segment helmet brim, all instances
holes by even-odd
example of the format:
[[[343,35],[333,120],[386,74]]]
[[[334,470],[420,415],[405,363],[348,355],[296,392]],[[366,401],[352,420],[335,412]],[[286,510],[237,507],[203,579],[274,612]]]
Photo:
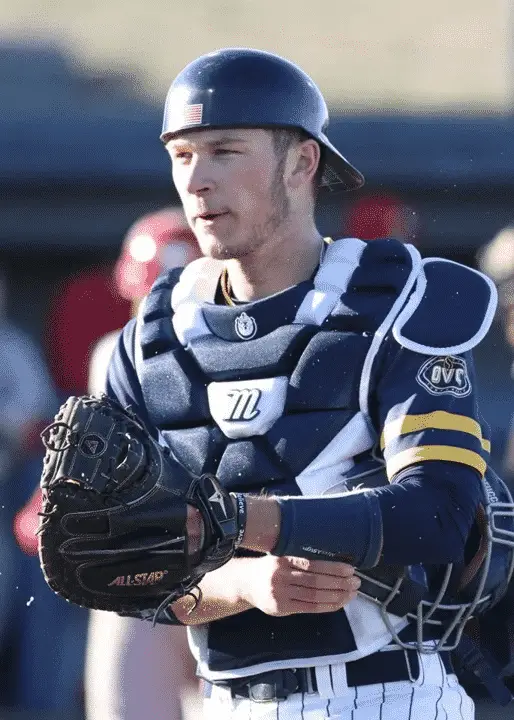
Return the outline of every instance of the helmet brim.
[[[329,194],[335,194],[346,191],[354,190],[363,186],[365,181],[364,177],[335,147],[324,134],[320,134],[320,136],[316,138],[325,149],[325,165],[320,188],[320,193]]]

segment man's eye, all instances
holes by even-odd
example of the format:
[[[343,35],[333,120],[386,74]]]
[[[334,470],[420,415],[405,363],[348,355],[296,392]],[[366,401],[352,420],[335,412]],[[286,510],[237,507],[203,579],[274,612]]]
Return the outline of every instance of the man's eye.
[[[217,148],[215,152],[219,155],[220,154],[224,155],[229,154],[237,154],[237,151],[232,149],[222,148]]]

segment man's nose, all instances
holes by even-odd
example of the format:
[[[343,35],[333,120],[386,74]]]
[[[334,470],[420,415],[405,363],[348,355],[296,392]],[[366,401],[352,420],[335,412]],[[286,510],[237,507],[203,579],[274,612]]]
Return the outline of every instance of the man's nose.
[[[211,172],[210,171],[210,165],[207,161],[197,157],[190,165],[190,172],[187,184],[187,190],[190,194],[201,195],[211,190],[215,187],[215,182]]]

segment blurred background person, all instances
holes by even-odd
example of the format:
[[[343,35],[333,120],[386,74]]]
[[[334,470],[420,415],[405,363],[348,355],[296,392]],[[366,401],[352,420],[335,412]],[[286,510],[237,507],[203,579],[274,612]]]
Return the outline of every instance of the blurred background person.
[[[103,264],[84,269],[63,278],[52,293],[45,331],[45,347],[50,369],[59,395],[64,401],[68,396],[84,394],[87,390],[90,359],[97,341],[107,333],[121,327],[129,320],[131,312],[130,300],[120,295],[113,278],[113,264]]]
[[[59,405],[57,396],[42,350],[31,337],[8,318],[6,304],[8,296],[6,275],[0,273],[0,517],[1,531],[0,554],[0,652],[8,654],[4,687],[0,699],[2,705],[26,709],[79,708],[76,682],[79,660],[74,677],[70,651],[64,635],[67,625],[67,615],[77,616],[81,611],[72,610],[48,617],[49,608],[58,606],[55,597],[42,580],[39,564],[35,558],[27,558],[16,544],[17,510],[31,494],[41,475],[43,451],[39,434],[51,420]],[[43,668],[56,670],[42,692],[41,674]]]
[[[17,616],[17,635],[11,673],[9,704],[24,712],[65,712],[68,718],[81,717],[83,712],[83,678],[88,614],[87,610],[63,602],[48,587],[42,575],[37,554],[37,530],[41,505],[39,485],[44,450],[38,433],[34,437],[32,452],[20,469],[18,475],[25,493],[18,496],[16,503],[18,509],[13,521],[14,537],[19,548],[16,565],[19,577],[16,583],[26,600]],[[83,394],[87,392],[88,365],[95,344],[104,333],[125,323],[130,318],[130,302],[120,297],[114,288],[112,264],[94,266],[66,274],[52,289],[47,316],[43,323],[44,347],[55,392],[51,410],[44,424],[49,424],[60,405],[70,394]]]
[[[514,225],[510,225],[501,230],[482,250],[479,254],[479,262],[481,269],[493,279],[498,286],[499,296],[499,319],[502,325],[506,340],[513,353],[511,369],[512,382],[514,383]],[[512,417],[510,425],[505,428],[504,458],[502,467],[504,479],[508,482],[512,491],[514,492],[514,403],[511,409]]]
[[[155,720],[181,720],[189,708],[194,711],[198,682],[195,678],[193,660],[188,647],[185,628],[158,625],[154,628],[148,623],[107,612],[93,611],[90,617],[86,656],[85,679],[85,703],[87,720],[140,720],[145,717]],[[116,287],[121,297],[131,301],[134,316],[141,301],[159,275],[169,269],[184,266],[201,255],[196,240],[187,224],[181,210],[166,208],[144,216],[134,223],[127,233],[114,273]],[[96,395],[103,391],[110,358],[121,328],[108,334],[97,343],[90,360],[89,392]]]
[[[346,214],[346,221],[344,227],[344,235],[365,240],[371,240],[390,237],[416,245],[416,234],[418,227],[417,213],[398,196],[389,192],[364,192],[362,197],[360,196],[351,203]]]
[[[19,630],[18,623],[20,608],[25,607],[25,591],[19,588],[22,576],[16,544],[12,532],[13,516],[19,504],[25,501],[34,486],[27,478],[27,466],[36,452],[41,456],[39,434],[52,416],[57,403],[41,349],[7,314],[8,283],[6,274],[0,269],[0,535],[0,654],[9,649],[11,642],[16,649]],[[12,693],[8,693],[4,700],[12,700]]]

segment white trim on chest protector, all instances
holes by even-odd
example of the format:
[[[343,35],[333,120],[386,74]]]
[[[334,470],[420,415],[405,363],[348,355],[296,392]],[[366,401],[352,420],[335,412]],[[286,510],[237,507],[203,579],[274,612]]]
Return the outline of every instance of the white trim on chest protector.
[[[310,324],[321,325],[335,307],[341,296],[345,292],[350,278],[358,265],[366,243],[356,238],[347,238],[330,244],[326,248],[323,260],[313,282],[314,288],[307,293],[296,314],[293,324]],[[174,312],[173,319],[174,330],[180,343],[185,346],[194,339],[212,334],[203,317],[201,307],[202,303],[213,303],[219,279],[224,262],[210,258],[200,258],[186,267],[171,294],[171,305]]]
[[[407,349],[426,355],[455,355],[469,351],[478,345],[484,338],[489,330],[496,311],[498,300],[497,290],[492,280],[482,273],[471,268],[463,266],[459,263],[441,258],[426,258],[422,263],[422,267],[417,279],[416,287],[405,307],[400,313],[393,324],[392,331],[394,337],[398,343]],[[453,346],[439,346],[422,344],[411,339],[403,333],[406,324],[415,314],[422,305],[427,282],[424,270],[428,265],[433,265],[437,263],[457,266],[460,268],[465,267],[466,272],[479,277],[487,288],[489,292],[489,299],[485,311],[478,327],[473,335],[465,341]]]

